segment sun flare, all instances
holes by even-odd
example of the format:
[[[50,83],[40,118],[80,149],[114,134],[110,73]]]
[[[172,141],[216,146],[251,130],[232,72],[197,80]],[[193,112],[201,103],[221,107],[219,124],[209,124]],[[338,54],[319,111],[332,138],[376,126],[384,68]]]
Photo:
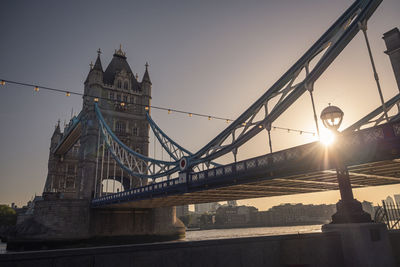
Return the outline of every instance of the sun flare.
[[[322,130],[320,134],[320,142],[327,146],[331,145],[335,140],[335,136],[331,131],[327,130]]]

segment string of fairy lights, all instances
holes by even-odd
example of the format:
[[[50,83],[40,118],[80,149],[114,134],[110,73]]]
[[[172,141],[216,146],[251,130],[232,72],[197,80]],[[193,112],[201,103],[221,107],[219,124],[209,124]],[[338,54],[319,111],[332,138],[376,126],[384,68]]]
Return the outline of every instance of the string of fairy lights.
[[[61,93],[68,97],[72,95],[81,96],[93,97],[96,102],[100,100],[104,100],[111,101],[118,103],[123,107],[129,104],[133,104],[121,100],[95,96],[85,95],[82,93],[61,89],[44,86],[36,84],[33,84],[16,81],[8,80],[4,79],[0,79],[0,85],[3,86],[7,84],[13,84],[33,88],[34,92],[39,92],[40,90],[53,91],[51,92]],[[213,115],[209,115],[187,111],[171,108],[162,107],[158,106],[150,105],[146,105],[138,103],[134,103],[134,105],[144,107],[145,110],[153,109],[165,111],[169,114],[175,113],[188,115],[186,116],[190,117],[194,117],[193,116],[206,118],[209,120],[220,120],[229,123],[233,121],[232,119],[226,118],[221,117]],[[314,132],[296,129],[276,126],[271,126],[271,130],[280,130],[285,131],[289,133],[297,133],[301,135],[304,134],[315,136]]]

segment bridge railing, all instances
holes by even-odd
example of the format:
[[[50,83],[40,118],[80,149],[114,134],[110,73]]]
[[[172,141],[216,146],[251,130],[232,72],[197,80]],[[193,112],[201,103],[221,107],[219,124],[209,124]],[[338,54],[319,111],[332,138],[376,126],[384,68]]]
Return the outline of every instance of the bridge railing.
[[[167,188],[169,189],[173,188],[181,184],[186,182],[179,178],[176,178],[168,180],[150,184],[143,186],[116,193],[109,194],[92,200],[92,205],[97,206],[103,204],[110,204],[117,203],[123,201],[129,200],[133,200],[137,198],[141,198],[150,194],[155,194],[153,195],[162,194]]]

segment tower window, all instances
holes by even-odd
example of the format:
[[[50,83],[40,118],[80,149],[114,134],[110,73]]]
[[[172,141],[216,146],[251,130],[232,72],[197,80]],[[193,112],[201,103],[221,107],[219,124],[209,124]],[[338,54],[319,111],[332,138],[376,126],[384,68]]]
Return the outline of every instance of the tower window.
[[[136,106],[137,100],[135,96],[131,96],[131,102],[133,105],[133,111],[136,112],[137,108],[137,104]]]
[[[139,136],[139,129],[135,126],[133,129],[133,135],[135,136]]]
[[[66,187],[69,188],[74,188],[75,186],[75,177],[71,176],[68,176],[66,179]]]
[[[116,124],[116,129],[115,129],[117,133],[125,133],[126,129],[126,125],[125,122],[121,121],[118,121]]]
[[[74,174],[75,172],[75,166],[73,165],[68,165],[67,169],[67,173],[70,174]]]
[[[128,82],[126,80],[124,83],[124,89],[128,89]]]
[[[117,87],[120,88],[121,88],[122,84],[121,80],[118,80],[117,83]]]

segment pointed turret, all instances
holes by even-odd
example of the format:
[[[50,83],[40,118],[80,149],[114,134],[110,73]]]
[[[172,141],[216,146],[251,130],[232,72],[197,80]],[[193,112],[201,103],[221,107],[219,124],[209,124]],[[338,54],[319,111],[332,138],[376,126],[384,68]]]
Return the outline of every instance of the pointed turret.
[[[55,125],[55,130],[53,134],[53,135],[56,134],[61,134],[60,125],[60,120],[58,120],[56,127]]]
[[[148,71],[148,66],[149,66],[148,62],[146,62],[145,67],[145,72],[142,79],[142,83],[147,82],[150,84],[152,84],[150,78]]]
[[[141,83],[141,87],[143,94],[149,98],[148,101],[147,105],[151,105],[150,104],[149,100],[151,99],[151,94],[152,82],[151,82],[148,70],[149,65],[146,61],[145,68],[145,72],[142,79]]]
[[[90,70],[87,77],[85,81],[85,84],[89,83],[91,84],[96,83],[100,83],[101,85],[103,78],[103,70],[100,57],[101,52],[100,47],[97,52],[98,55],[96,61],[94,65],[91,62],[90,65]]]
[[[55,125],[55,129],[51,138],[50,150],[51,149],[53,149],[58,143],[61,139],[62,135],[60,127],[60,120],[58,120],[58,122],[56,126]]]
[[[98,54],[98,56],[95,63],[93,68],[91,69],[93,70],[97,70],[103,72],[103,70],[100,58],[100,56],[101,52],[100,47],[97,52]]]

